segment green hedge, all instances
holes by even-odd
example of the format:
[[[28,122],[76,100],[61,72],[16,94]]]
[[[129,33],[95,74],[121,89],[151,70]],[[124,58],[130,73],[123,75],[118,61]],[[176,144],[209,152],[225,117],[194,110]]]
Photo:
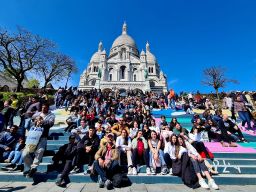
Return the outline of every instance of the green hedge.
[[[18,98],[18,102],[19,100],[18,104],[19,106],[28,101],[29,97],[37,95],[35,94],[20,92],[0,92],[0,94],[3,94],[3,97],[4,101],[10,99],[10,97],[12,94],[16,94]],[[48,100],[50,105],[54,104],[54,96],[52,95],[46,95],[48,96]]]

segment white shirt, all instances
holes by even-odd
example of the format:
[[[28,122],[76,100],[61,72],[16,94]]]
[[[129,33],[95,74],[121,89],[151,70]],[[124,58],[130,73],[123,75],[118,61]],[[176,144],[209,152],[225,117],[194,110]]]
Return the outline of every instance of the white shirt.
[[[188,153],[194,155],[198,157],[199,155],[199,154],[195,148],[187,141],[185,141],[185,143]]]
[[[160,131],[159,127],[155,126],[150,126],[149,129],[153,131],[153,130],[157,132],[158,135],[160,133]]]
[[[189,138],[193,141],[201,141],[202,139],[201,133],[194,134],[190,133],[189,133]]]
[[[125,141],[123,137],[122,136],[118,136],[116,140],[116,147],[121,147],[121,148],[124,152],[126,148],[132,149],[131,148],[131,140],[129,136],[128,138],[128,143],[126,146],[124,143]]]

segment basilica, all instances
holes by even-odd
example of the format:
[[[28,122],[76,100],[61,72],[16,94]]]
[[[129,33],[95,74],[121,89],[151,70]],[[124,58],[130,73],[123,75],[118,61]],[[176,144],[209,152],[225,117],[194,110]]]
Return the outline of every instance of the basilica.
[[[146,44],[146,51],[142,50],[140,53],[134,40],[127,32],[127,26],[124,22],[122,29],[122,34],[115,39],[110,50],[109,55],[103,47],[102,41],[99,43],[97,52],[93,54],[87,67],[83,72],[80,77],[79,90],[88,90],[94,88],[103,90],[115,90],[117,89],[121,91],[133,90],[137,90],[145,92],[148,91],[153,91],[159,93],[163,92],[167,92],[167,79],[165,74],[161,70],[156,58],[150,50],[150,46],[148,42]]]

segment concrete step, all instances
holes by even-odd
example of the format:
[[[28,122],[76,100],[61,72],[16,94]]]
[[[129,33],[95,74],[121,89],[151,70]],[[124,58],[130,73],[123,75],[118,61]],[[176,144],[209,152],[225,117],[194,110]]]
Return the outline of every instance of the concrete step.
[[[58,150],[59,148],[60,147],[64,144],[51,144],[47,143],[47,150],[52,151]]]
[[[256,174],[256,166],[254,165],[218,165],[214,164],[215,169],[221,174]],[[37,167],[38,172],[42,172],[43,173],[48,171],[52,171],[49,168],[50,163],[51,161],[47,163],[43,162]],[[146,166],[141,166],[139,172],[142,173],[146,173]],[[0,163],[0,167],[6,166],[8,164],[3,163]],[[88,166],[86,165],[84,165],[83,169],[86,170],[87,170]],[[158,172],[160,172],[160,169],[158,169]],[[1,171],[0,173],[1,175]]]
[[[59,145],[63,145],[68,143],[68,139],[66,140],[49,140],[47,141],[47,145],[56,145],[54,144]]]
[[[243,159],[256,159],[256,153],[214,153],[214,157],[217,158],[228,158]]]
[[[56,135],[54,136],[50,136],[48,137],[48,141],[51,140],[63,140],[68,141],[69,136],[60,136]]]
[[[256,159],[243,159],[227,158],[215,158],[213,162],[210,164],[217,165],[256,165]],[[52,160],[52,156],[44,156],[42,162],[45,163],[50,163]]]
[[[12,182],[16,181],[25,182],[29,182],[34,181],[34,183],[45,182],[52,182],[56,181],[58,173],[47,173],[49,174],[41,173],[36,173],[33,179],[29,179],[24,177],[21,173],[1,173],[0,176],[0,180],[3,182]],[[256,185],[256,175],[251,175],[241,174],[237,175],[231,174],[225,174],[227,175],[223,175],[215,176],[214,178],[217,184],[220,185]],[[162,183],[169,183],[182,184],[182,182],[181,178],[175,176],[165,175],[166,176],[160,175],[153,175],[139,174],[135,176],[128,176],[132,182],[133,183],[143,183],[147,184]],[[92,178],[88,175],[84,175],[81,173],[82,174],[71,175],[70,177],[70,181],[74,183],[89,182],[96,182],[98,178]]]

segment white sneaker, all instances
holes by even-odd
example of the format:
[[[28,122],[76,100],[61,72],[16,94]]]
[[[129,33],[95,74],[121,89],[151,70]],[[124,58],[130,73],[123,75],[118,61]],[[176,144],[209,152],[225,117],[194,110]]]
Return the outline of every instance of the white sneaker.
[[[167,175],[168,173],[168,169],[165,167],[163,167],[161,171],[161,175]]]
[[[173,175],[172,168],[170,168],[169,171],[169,175]]]
[[[136,167],[137,171],[137,173],[141,171],[140,170],[141,166],[137,165],[137,169]]]
[[[132,172],[133,175],[137,175],[137,171],[136,167],[133,167]]]
[[[209,189],[209,187],[207,183],[206,183],[204,179],[200,179],[199,182],[200,186],[205,189]]]
[[[156,170],[153,168],[151,168],[151,173],[152,175],[156,175]]]
[[[130,167],[128,169],[128,175],[132,175],[133,173],[133,169],[134,168]]]
[[[151,172],[149,167],[146,168],[146,173],[147,175],[151,175]]]
[[[210,179],[208,182],[209,187],[213,189],[217,190],[220,188],[218,186],[213,179]]]

